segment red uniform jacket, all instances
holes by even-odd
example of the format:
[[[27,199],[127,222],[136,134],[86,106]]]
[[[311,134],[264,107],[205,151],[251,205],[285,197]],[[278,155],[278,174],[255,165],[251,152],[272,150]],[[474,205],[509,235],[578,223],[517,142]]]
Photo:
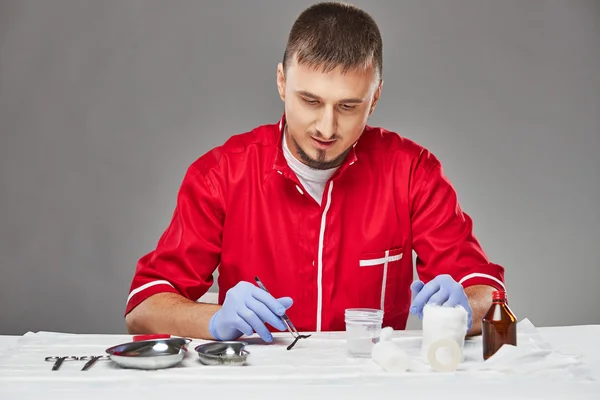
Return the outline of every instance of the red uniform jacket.
[[[443,172],[439,160],[423,147],[392,132],[368,126],[343,163],[326,185],[321,206],[306,192],[284,158],[281,142],[285,118],[278,123],[260,126],[250,132],[233,136],[224,144],[206,153],[190,166],[182,182],[172,220],[154,250],[139,260],[126,307],[126,314],[148,297],[159,292],[173,292],[193,300],[199,299],[213,284],[213,273],[218,266],[219,304],[223,303],[227,291],[241,281],[253,282],[258,275],[274,297],[290,296],[295,302],[287,313],[299,331],[345,330],[344,309],[358,307],[384,309],[384,325],[404,330],[411,300],[410,285],[413,280],[413,249],[417,255],[417,273],[425,283],[440,274],[448,274],[464,286],[484,284],[503,289],[504,268],[489,261],[472,232],[472,220],[460,208],[455,191]]]

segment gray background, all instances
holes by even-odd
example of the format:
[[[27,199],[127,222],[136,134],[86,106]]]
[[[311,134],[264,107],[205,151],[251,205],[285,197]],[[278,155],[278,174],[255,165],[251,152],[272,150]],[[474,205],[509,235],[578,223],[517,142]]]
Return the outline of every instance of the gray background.
[[[152,249],[170,219],[181,178],[191,161],[234,134],[277,121],[283,109],[276,91],[276,63],[281,59],[288,31],[296,16],[312,1],[54,0],[0,0],[0,335],[42,330],[108,333],[125,332],[123,312],[137,258]],[[465,209],[474,218],[476,234],[492,260],[505,266],[511,306],[520,318],[528,317],[537,326],[600,323],[598,284],[600,280],[600,160],[600,2],[591,0],[455,0],[355,1],[375,17],[384,36],[384,92],[370,124],[392,129],[430,148],[441,159]],[[412,317],[408,327],[420,327]]]

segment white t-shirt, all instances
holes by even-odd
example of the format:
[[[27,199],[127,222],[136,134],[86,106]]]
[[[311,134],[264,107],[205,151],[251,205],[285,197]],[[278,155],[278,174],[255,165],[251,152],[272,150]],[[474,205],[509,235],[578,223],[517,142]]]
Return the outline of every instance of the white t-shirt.
[[[284,156],[289,166],[296,175],[303,186],[312,197],[320,204],[322,199],[325,186],[328,181],[337,170],[339,167],[324,170],[314,169],[301,162],[291,152],[288,146],[286,134],[282,139]]]

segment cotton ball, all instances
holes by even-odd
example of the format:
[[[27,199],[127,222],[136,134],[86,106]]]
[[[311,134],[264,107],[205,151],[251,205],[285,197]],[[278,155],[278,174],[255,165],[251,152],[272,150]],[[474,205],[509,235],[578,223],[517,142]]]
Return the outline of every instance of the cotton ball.
[[[404,372],[408,370],[410,362],[409,356],[399,347],[391,341],[380,341],[373,346],[372,351],[372,360],[380,366],[387,372]]]
[[[380,341],[389,341],[392,339],[393,333],[394,331],[392,327],[386,327],[382,329],[380,333]]]

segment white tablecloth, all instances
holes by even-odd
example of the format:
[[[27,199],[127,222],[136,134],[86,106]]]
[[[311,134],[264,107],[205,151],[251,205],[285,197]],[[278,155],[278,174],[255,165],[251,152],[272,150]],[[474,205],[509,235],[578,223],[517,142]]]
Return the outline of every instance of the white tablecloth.
[[[18,340],[21,336],[9,335],[0,335],[0,354],[1,354],[8,349],[16,345]]]
[[[107,347],[132,340],[131,335],[71,335],[52,333],[29,333],[21,337],[0,337],[0,400],[48,397],[66,399],[124,398],[163,399],[167,396],[191,396],[195,398],[282,399],[380,398],[475,399],[600,399],[600,347],[596,341],[600,334],[600,325],[583,326],[534,328],[535,332],[519,333],[519,346],[546,346],[554,351],[581,355],[581,364],[574,369],[564,367],[539,371],[535,374],[477,370],[481,362],[481,337],[469,339],[465,345],[465,361],[455,373],[439,373],[424,370],[395,374],[386,373],[369,359],[354,359],[346,356],[344,332],[319,333],[306,340],[301,340],[292,351],[284,349],[290,342],[289,333],[276,334],[276,344],[266,345],[253,338],[249,339],[249,365],[242,367],[211,367],[200,364],[193,348],[204,341],[196,340],[190,344],[188,355],[178,367],[157,371],[122,370],[111,361],[99,361],[90,371],[80,372],[82,362],[66,361],[59,371],[51,372],[51,363],[43,361],[44,356],[61,355],[101,355]],[[394,341],[416,359],[421,337],[421,331],[395,332]]]

